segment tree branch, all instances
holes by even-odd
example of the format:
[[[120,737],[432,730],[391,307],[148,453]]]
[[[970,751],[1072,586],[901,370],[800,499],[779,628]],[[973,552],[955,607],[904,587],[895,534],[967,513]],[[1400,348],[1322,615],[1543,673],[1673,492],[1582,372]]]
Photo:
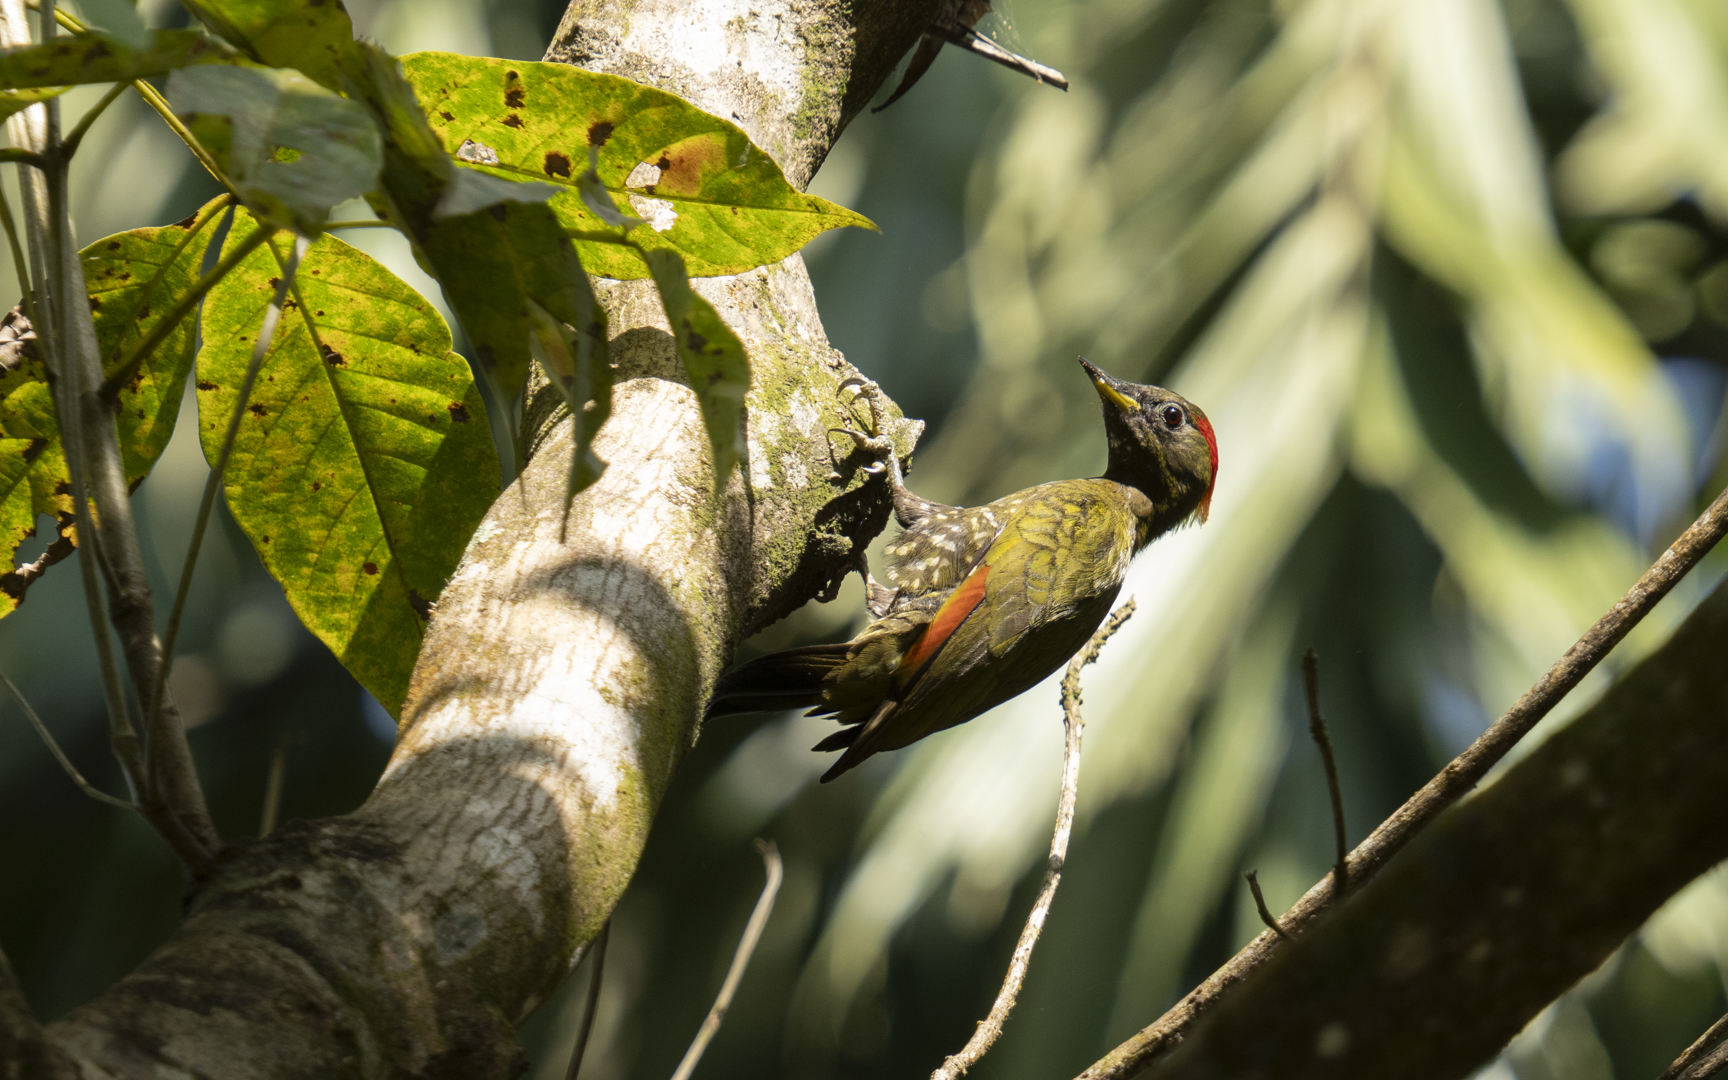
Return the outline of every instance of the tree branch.
[[[1493,766],[1611,651],[1616,645],[1728,531],[1728,494],[1725,490],[1599,621],[1552,666],[1550,670],[1478,739],[1400,807],[1351,853],[1346,865],[1350,881],[1365,882],[1439,814],[1471,790]],[[1125,1041],[1082,1074],[1082,1080],[1113,1080],[1134,1075],[1182,1041],[1196,1021],[1250,974],[1270,960],[1280,941],[1270,930],[1255,939],[1160,1018]],[[1331,882],[1323,881],[1310,888],[1279,922],[1291,935],[1300,934],[1331,901]]]
[[[1728,724],[1728,680],[1721,679],[1721,657],[1728,648],[1728,586],[1718,587],[1660,649],[1617,682],[1601,700],[1485,790],[1442,816],[1333,915],[1316,922],[1206,1016],[1182,1045],[1147,1073],[1158,1080],[1356,1078],[1439,1080],[1466,1076],[1500,1050],[1541,1008],[1597,966],[1671,895],[1728,854]]]
[[[1728,1042],[1724,1042],[1715,1052],[1705,1056],[1712,1046],[1728,1038],[1728,1014],[1714,1023],[1692,1044],[1659,1076],[1656,1080],[1700,1080],[1728,1063]],[[1712,1059],[1721,1059],[1715,1061],[1715,1067],[1711,1068]]]
[[[346,818],[282,823],[268,838],[233,845],[194,896],[183,929],[130,977],[50,1029],[91,1073],[181,1072],[237,1080],[309,1075],[450,1075],[472,1080],[515,1076],[520,1057],[511,1029],[557,988],[628,884],[670,774],[693,737],[707,689],[739,639],[816,594],[887,521],[888,494],[825,429],[842,426],[838,382],[854,371],[826,342],[801,260],[796,255],[770,268],[694,284],[743,340],[753,365],[745,462],[716,497],[703,423],[652,289],[626,282],[605,291],[615,365],[614,410],[595,447],[610,467],[573,505],[567,543],[558,542],[571,444],[568,419],[555,413],[539,427],[534,456],[485,518],[429,622],[392,759],[369,802]],[[801,183],[814,171],[847,117],[869,98],[933,13],[929,0],[858,5],[767,0],[743,19],[724,0],[647,1],[571,10],[550,54],[657,84],[741,125]],[[905,455],[917,426],[894,418],[889,432]]]

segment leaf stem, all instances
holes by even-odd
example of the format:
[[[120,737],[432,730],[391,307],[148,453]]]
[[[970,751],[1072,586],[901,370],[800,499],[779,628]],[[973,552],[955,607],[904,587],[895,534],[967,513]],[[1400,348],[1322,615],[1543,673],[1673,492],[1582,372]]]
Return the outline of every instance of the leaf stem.
[[[139,807],[134,803],[113,796],[95,787],[84,778],[59,746],[40,718],[31,707],[16,685],[5,674],[0,674],[0,682],[4,683],[47,748],[66,773],[85,794],[98,801],[127,810],[138,811]]]
[[[129,85],[125,83],[116,83],[95,105],[86,111],[72,131],[66,136],[61,145],[60,155],[63,160],[69,160],[73,157],[82,141],[92,125],[125,91]]]

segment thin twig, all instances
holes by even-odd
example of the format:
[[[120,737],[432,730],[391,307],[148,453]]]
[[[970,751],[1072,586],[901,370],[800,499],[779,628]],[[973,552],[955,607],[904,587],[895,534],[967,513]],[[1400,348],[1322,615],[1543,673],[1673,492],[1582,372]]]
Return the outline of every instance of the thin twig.
[[[357,219],[326,222],[323,226],[324,231],[351,229],[378,228],[396,228],[393,223],[388,221],[371,219]]]
[[[163,639],[160,674],[152,693],[149,715],[152,729],[161,713],[164,694],[173,659],[173,652],[201,545],[250,396],[275,332],[299,263],[309,244],[307,238],[296,236],[293,249],[266,312],[216,460],[207,478],[172,609]],[[260,225],[259,232],[273,232]]]
[[[577,1080],[596,1017],[603,976],[605,953],[608,940],[611,920],[607,919],[589,948],[592,958],[588,991],[582,1020],[566,1071],[565,1080]]]
[[[949,43],[1022,74],[1065,91],[1069,88],[1069,82],[1062,72],[1036,61],[1011,52],[971,27],[951,22],[936,22],[925,32],[942,38]]]
[[[1311,735],[1320,752],[1326,777],[1335,833],[1335,860],[1333,874],[1333,898],[1341,898],[1347,885],[1349,851],[1340,781],[1332,744],[1328,730],[1319,708],[1319,682],[1318,657],[1311,645],[1306,651],[1302,660],[1302,668]]]
[[[688,1080],[720,1026],[772,910],[783,876],[783,863],[775,845],[770,841],[757,840],[756,844],[766,866],[767,880],[748,922],[720,991],[714,1004],[673,1075],[671,1080]]]
[[[1291,940],[1290,936],[1269,909],[1264,898],[1261,888],[1257,880],[1257,870],[1248,870],[1245,875],[1260,918],[1265,925],[1276,933],[1281,939]]]
[[[1131,597],[1108,617],[1078,654],[1071,659],[1060,687],[1065,731],[1065,754],[1057,813],[1045,877],[1014,951],[1004,983],[986,1018],[979,1022],[971,1038],[959,1052],[946,1058],[941,1067],[932,1074],[932,1080],[955,1080],[966,1073],[1000,1037],[1006,1020],[1014,1007],[1059,884],[1071,833],[1076,800],[1084,722],[1081,707],[1080,677],[1083,668],[1097,659],[1104,644],[1135,613],[1136,601]]]
[[[1728,493],[1726,489],[1588,632],[1565,653],[1505,714],[1354,849],[1346,863],[1350,878],[1361,885],[1445,809],[1469,792],[1506,753],[1565,697],[1728,532]],[[1181,1042],[1194,1022],[1232,987],[1270,958],[1278,938],[1269,933],[1262,934],[1159,1018],[1121,1044],[1082,1074],[1082,1080],[1118,1080],[1136,1073]],[[1280,920],[1289,932],[1298,933],[1332,900],[1331,875],[1315,885]]]
[[[24,713],[28,721],[65,772],[84,793],[95,800],[124,809],[135,811],[139,809],[134,803],[113,796],[96,788],[85,779],[58,745],[40,718],[31,707],[15,684],[5,674],[0,674],[0,681],[4,683]]]
[[[278,822],[282,799],[290,737],[285,733],[278,740],[273,750],[267,775],[259,831],[259,837],[269,837]]]
[[[1728,1036],[1728,1014],[1714,1023],[1692,1044],[1659,1076],[1657,1080],[1690,1080],[1711,1074],[1703,1073],[1694,1074],[1688,1071],[1703,1058],[1708,1049]],[[1718,1049],[1718,1054],[1728,1053],[1728,1042]],[[1728,1059],[1718,1062],[1712,1072],[1721,1067]]]
[[[85,112],[75,127],[64,139],[60,151],[62,159],[70,159],[75,153],[94,121],[100,117],[130,86],[125,83],[116,83],[95,105]]]

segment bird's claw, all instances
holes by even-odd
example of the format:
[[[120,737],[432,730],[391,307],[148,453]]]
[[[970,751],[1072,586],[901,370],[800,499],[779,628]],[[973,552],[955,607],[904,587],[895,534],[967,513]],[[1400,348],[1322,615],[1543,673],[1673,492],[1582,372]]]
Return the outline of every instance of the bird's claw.
[[[847,390],[856,390],[856,398],[864,398],[869,410],[869,419],[865,426],[869,436],[873,438],[881,438],[885,427],[880,387],[875,382],[856,373],[841,380],[836,391],[844,400]],[[847,402],[850,413],[851,402]]]

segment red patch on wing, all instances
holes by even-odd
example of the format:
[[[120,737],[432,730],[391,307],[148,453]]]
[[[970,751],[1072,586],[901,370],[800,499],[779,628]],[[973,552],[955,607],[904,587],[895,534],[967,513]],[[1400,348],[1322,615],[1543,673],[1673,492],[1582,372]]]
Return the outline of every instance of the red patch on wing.
[[[902,689],[917,677],[934,658],[941,648],[984,598],[989,565],[981,564],[955,591],[939,609],[935,617],[922,636],[898,666],[892,680],[897,691]]]
[[[1199,520],[1203,524],[1207,521],[1218,469],[1218,450],[1214,430],[1208,418],[1199,409],[1194,408],[1191,413],[1194,424],[1203,435],[1207,442],[1209,450],[1211,476],[1206,491],[1201,500],[1198,509]]]

